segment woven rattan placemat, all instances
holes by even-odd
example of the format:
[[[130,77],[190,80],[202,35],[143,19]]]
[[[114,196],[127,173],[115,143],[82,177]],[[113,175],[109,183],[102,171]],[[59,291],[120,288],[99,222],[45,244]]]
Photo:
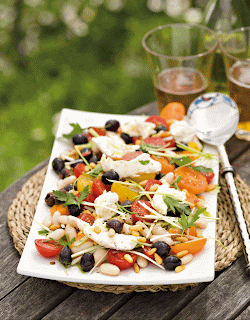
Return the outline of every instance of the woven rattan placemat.
[[[217,223],[216,230],[216,237],[223,245],[216,242],[215,262],[215,270],[219,271],[231,265],[243,252],[239,230],[225,180],[224,178],[220,177],[220,182],[221,190],[218,196],[217,216],[220,218]],[[7,218],[9,228],[15,247],[21,255],[31,226],[44,181],[47,168],[47,166],[29,179],[24,185],[21,190],[17,195],[9,209]],[[63,282],[64,284],[86,290],[120,293],[126,293],[136,291],[147,291],[156,292],[161,290],[166,291],[168,290],[175,291],[180,289],[183,290],[189,286],[195,286],[195,284],[162,285],[144,286],[140,285],[130,286],[118,286],[94,284]],[[235,180],[245,218],[247,222],[248,229],[250,232],[250,189],[237,174]]]

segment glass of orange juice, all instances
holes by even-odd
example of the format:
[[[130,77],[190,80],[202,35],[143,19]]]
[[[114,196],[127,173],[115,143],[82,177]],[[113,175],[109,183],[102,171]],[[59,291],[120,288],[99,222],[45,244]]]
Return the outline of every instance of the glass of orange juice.
[[[180,24],[176,24],[164,25],[148,32],[144,37],[142,43],[144,48],[147,52],[151,69],[157,102],[160,112],[169,102],[179,102],[183,104],[186,110],[195,98],[209,90],[212,66],[215,50],[218,44],[217,36],[213,31],[206,27],[199,25]]]

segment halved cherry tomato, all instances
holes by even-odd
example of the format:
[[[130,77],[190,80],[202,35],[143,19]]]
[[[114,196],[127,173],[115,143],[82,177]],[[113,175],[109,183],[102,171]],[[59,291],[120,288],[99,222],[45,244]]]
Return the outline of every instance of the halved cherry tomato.
[[[54,257],[58,255],[61,251],[63,248],[63,246],[58,243],[58,242],[54,240],[40,239],[36,239],[35,241],[35,245],[37,250],[42,256],[47,257]]]
[[[163,138],[159,137],[147,137],[149,138],[145,138],[143,141],[147,144],[149,144],[155,146],[165,146],[166,144],[166,143]]]
[[[150,179],[152,180],[148,180],[145,186],[145,190],[148,191],[150,191],[150,189],[153,185],[157,184],[158,185],[162,185],[162,182],[158,180],[154,179]],[[154,194],[149,195],[151,196],[152,199],[154,195]]]
[[[130,152],[124,155],[121,159],[124,160],[129,161],[136,158],[137,157],[143,153],[142,151],[133,151],[135,152]]]
[[[83,213],[79,215],[78,218],[90,224],[91,225],[93,225],[95,221],[95,219],[91,214],[87,213]]]
[[[206,177],[208,184],[211,183],[211,182],[213,179],[215,175],[214,172],[207,172],[205,173],[201,172],[202,175]]]
[[[165,119],[160,116],[155,115],[153,116],[149,116],[145,122],[151,122],[155,124],[157,127],[160,123],[161,124],[166,127],[167,127],[167,123]]]
[[[148,252],[153,248],[149,246],[143,246],[142,249],[143,253],[147,256],[153,260],[154,260],[154,254],[149,255]],[[148,239],[146,243],[150,243],[150,242]]]
[[[106,134],[106,130],[101,128],[95,127],[90,128],[92,129],[100,136],[105,136]],[[89,134],[92,136],[93,136],[91,133]]]
[[[188,241],[184,243],[179,243],[171,246],[171,249],[175,254],[184,250],[188,250],[189,253],[194,254],[202,250],[206,243],[207,239],[205,238],[200,238],[200,239]]]
[[[180,189],[186,189],[186,190],[195,194],[199,194],[203,192],[207,189],[208,185],[207,179],[199,172],[189,167],[185,167],[184,166],[176,168],[174,172],[176,179],[178,175],[182,177],[181,178],[178,184],[178,185]]]
[[[189,191],[188,193],[187,191],[186,197],[186,201],[187,201],[193,204],[194,205],[190,205],[191,209],[192,208],[199,202],[199,198],[193,193]]]
[[[107,188],[106,186],[102,181],[95,178],[92,185],[92,192],[95,198],[96,197],[97,197],[101,195],[106,190],[107,192]]]
[[[127,269],[132,267],[136,261],[138,255],[130,253],[129,254],[132,258],[133,262],[131,262],[131,263],[124,259],[124,255],[128,253],[121,251],[120,251],[113,249],[111,249],[108,251],[107,258],[109,262],[110,263],[116,265],[121,270]]]
[[[88,193],[90,194],[84,199],[82,200],[84,201],[93,203],[95,199],[94,195],[92,193]],[[76,194],[77,197],[81,196],[80,195],[80,192]]]
[[[160,116],[166,120],[182,120],[185,114],[185,108],[183,104],[181,103],[175,102],[171,102],[173,103],[168,103],[163,109],[160,114]]]
[[[132,140],[133,144],[136,144],[136,141],[140,141],[140,136],[136,136],[132,137]]]
[[[85,169],[86,165],[83,163],[79,163],[75,166],[74,171],[74,175],[78,178],[84,171],[85,173]]]
[[[156,161],[160,162],[162,167],[161,168],[161,172],[164,174],[168,174],[166,173],[173,172],[175,170],[175,166],[173,164],[169,164],[169,163],[168,159],[164,157],[160,158],[156,157],[155,155],[151,155],[151,158]]]
[[[176,146],[175,139],[173,138],[170,140],[165,140],[165,147],[168,148],[174,148]]]
[[[146,205],[152,209],[154,209],[153,208],[150,202],[146,200],[137,200],[132,204],[131,208],[131,212],[135,214],[132,214],[132,218],[133,222],[139,221],[144,222],[151,222],[154,220],[149,218],[144,218],[144,216],[150,214],[150,211],[143,207],[141,203],[145,204]]]

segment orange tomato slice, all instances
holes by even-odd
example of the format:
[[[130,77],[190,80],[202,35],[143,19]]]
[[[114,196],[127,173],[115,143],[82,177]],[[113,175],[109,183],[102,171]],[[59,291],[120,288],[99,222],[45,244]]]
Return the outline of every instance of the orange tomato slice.
[[[56,211],[58,211],[62,214],[60,215],[70,215],[70,213],[67,206],[64,207],[63,204],[56,204],[52,206],[50,210],[52,217],[53,215]]]
[[[174,102],[170,102],[172,103],[168,103],[163,109],[160,114],[161,117],[166,120],[181,120],[184,118],[185,114],[185,108],[183,104],[182,103]]]
[[[140,195],[138,194],[140,193],[133,190],[127,186],[120,183],[114,182],[111,187],[111,192],[117,193],[119,197],[119,201],[122,202],[127,201],[125,200],[130,200],[134,201],[136,196]]]
[[[165,174],[170,173],[168,172],[173,172],[175,168],[175,166],[168,163],[170,162],[165,158],[161,157],[163,158],[158,158],[154,155],[152,155],[151,158],[156,161],[160,162],[162,167],[161,170],[162,173]]]
[[[184,250],[188,250],[189,253],[194,254],[198,252],[203,249],[206,243],[207,239],[208,238],[200,238],[202,239],[192,240],[187,242],[181,243],[176,244],[171,246],[171,249],[175,254]]]

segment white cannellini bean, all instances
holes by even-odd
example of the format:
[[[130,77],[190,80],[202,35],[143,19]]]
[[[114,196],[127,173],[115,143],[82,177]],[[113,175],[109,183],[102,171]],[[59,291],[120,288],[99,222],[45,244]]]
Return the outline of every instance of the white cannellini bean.
[[[68,216],[66,215],[62,215],[59,217],[58,218],[59,223],[66,225],[68,222]]]
[[[192,261],[193,257],[193,255],[192,254],[188,254],[186,255],[180,259],[183,266],[184,265],[185,265]]]
[[[73,253],[76,253],[91,247],[93,246],[93,242],[91,241],[87,241],[83,243],[79,246],[73,246],[71,249]]]
[[[59,181],[57,186],[59,190],[60,189],[61,189],[69,185],[74,183],[77,178],[73,175],[73,176],[66,177],[65,179]]]
[[[152,241],[150,242],[162,241],[168,244],[169,245],[171,245],[175,242],[170,238],[172,237],[168,237],[163,235],[160,239],[157,235],[156,237],[152,236],[150,240]]]
[[[132,215],[130,214],[126,214],[125,223],[130,224],[128,223],[132,223]]]
[[[132,234],[131,233],[130,228],[129,229],[130,225],[126,223],[124,223],[123,226],[122,233],[128,235]]]
[[[73,216],[69,215],[68,218],[68,224],[72,224],[70,225],[77,228],[77,218]]]
[[[51,238],[55,240],[58,240],[65,235],[65,231],[62,229],[56,229],[55,231],[51,232],[48,234],[49,238]]]
[[[61,214],[59,211],[55,211],[52,217],[52,224],[59,225],[60,223],[58,218],[62,215]]]
[[[143,258],[145,257],[138,256],[137,259],[137,264],[140,266],[138,267],[145,268],[149,265],[147,264],[149,264],[147,259]]]
[[[108,251],[108,250],[101,248],[102,249],[98,249],[96,252],[95,251],[93,255],[94,255],[95,264],[96,264],[100,261],[105,258]]]
[[[50,216],[46,216],[43,220],[43,225],[45,225],[47,227],[51,226],[52,222],[52,217]]]
[[[195,223],[199,228],[204,229],[207,227],[207,220],[205,218],[202,217],[198,218],[195,222]]]
[[[153,227],[152,232],[152,234],[155,235],[161,235],[168,234],[168,232],[158,224],[157,224]]]
[[[100,267],[99,269],[101,273],[106,274],[104,275],[114,276],[118,276],[120,272],[120,269],[115,265],[108,263],[103,263]]]
[[[67,234],[69,238],[70,242],[73,238],[76,238],[77,234],[75,228],[73,227],[69,224],[67,224],[65,230],[65,234]]]
[[[164,177],[163,176],[160,180],[161,182],[165,182],[169,183],[169,184],[173,182],[174,178],[174,173],[172,172],[167,173]]]

